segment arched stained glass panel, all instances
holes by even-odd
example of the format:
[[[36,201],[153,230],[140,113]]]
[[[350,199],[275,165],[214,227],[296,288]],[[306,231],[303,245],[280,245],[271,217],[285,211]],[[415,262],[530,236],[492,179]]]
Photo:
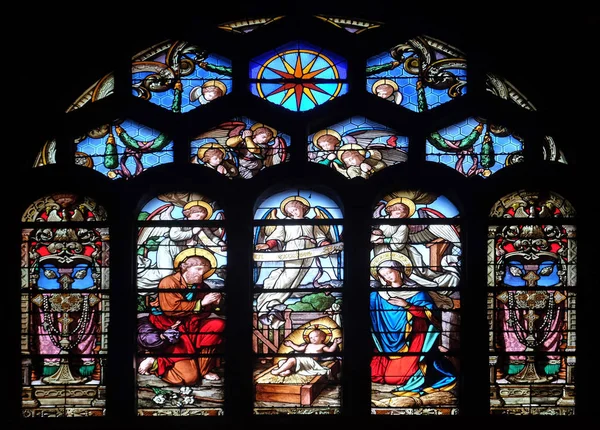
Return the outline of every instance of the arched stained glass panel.
[[[494,95],[503,99],[508,100],[526,110],[535,111],[536,109],[528,99],[508,81],[502,77],[488,72],[486,82],[486,90]]]
[[[416,191],[397,191],[382,198],[374,208],[371,236],[370,268],[371,276],[370,310],[373,351],[371,362],[371,414],[422,415],[453,415],[458,413],[457,388],[459,377],[458,353],[460,346],[460,286],[462,249],[457,209],[448,199],[431,193]]]
[[[543,155],[543,159],[549,161],[555,161],[561,163],[567,164],[566,158],[563,152],[554,141],[553,137],[549,136],[544,136],[544,139],[542,147]]]
[[[33,167],[39,167],[47,165],[56,163],[56,139],[50,139],[45,142],[42,148],[36,157],[34,162]]]
[[[359,34],[367,30],[378,28],[384,25],[380,22],[368,21],[360,19],[337,17],[322,15],[314,15],[318,18],[335,26],[335,27],[343,29],[351,33],[355,34]]]
[[[347,84],[347,61],[336,54],[302,41],[290,43],[267,52],[251,60],[250,65],[250,89],[253,94],[292,111],[306,111],[344,94],[348,91]]]
[[[75,157],[76,164],[93,169],[112,179],[129,179],[138,175],[149,168],[173,161],[173,144],[171,138],[165,134],[129,119],[121,120],[119,119],[91,130],[86,134],[76,138],[77,150]]]
[[[253,31],[258,28],[264,26],[280,19],[285,16],[276,16],[269,18],[268,17],[262,18],[251,18],[233,21],[226,22],[219,25],[218,28],[235,33],[240,33],[244,34]]]
[[[254,121],[245,117],[237,117],[195,137],[191,143],[191,162],[195,164],[201,164],[231,178],[239,178],[250,179],[264,169],[288,161],[289,157],[290,136],[283,133],[268,125]]]
[[[406,161],[408,148],[408,137],[400,136],[393,130],[363,117],[356,116],[313,133],[308,138],[308,157],[309,161],[332,168],[347,178],[361,177],[365,179],[386,167]]]
[[[79,109],[89,102],[94,102],[109,96],[113,94],[114,88],[114,74],[111,72],[106,75],[95,83],[70,105],[66,112],[70,112]]]
[[[429,36],[421,36],[395,46],[388,51],[369,58],[366,65],[367,85],[367,90],[379,97],[416,112],[423,112],[459,97],[465,93],[467,80],[466,71],[467,66],[465,55],[457,49]]]
[[[171,41],[167,40],[135,55],[132,64],[132,90],[134,95],[176,113],[184,113],[218,98],[230,93],[232,88],[232,69],[230,60],[184,41]]]
[[[254,414],[339,414],[341,405],[340,377],[343,349],[341,309],[344,261],[341,218],[342,214],[337,204],[325,195],[308,190],[295,189],[274,194],[263,200],[255,211],[254,244],[254,302],[252,345],[255,358],[254,373]]]
[[[138,217],[137,254],[137,409],[138,415],[155,416],[223,415],[224,389],[224,360],[223,353],[225,321],[224,312],[225,306],[224,283],[227,267],[226,237],[223,225],[224,214],[215,201],[196,193],[175,192],[160,195],[145,204]]]
[[[504,126],[494,124],[481,117],[471,117],[461,122],[430,134],[427,138],[426,151],[426,160],[444,164],[454,169],[466,177],[475,176],[487,177],[501,169],[524,160],[523,149],[523,139]]]
[[[44,197],[33,203],[22,216],[21,273],[21,321],[22,413],[23,417],[67,417],[100,416],[105,415],[106,369],[108,346],[109,305],[109,229],[99,221],[106,221],[106,211],[92,199],[68,193],[62,193]],[[84,228],[73,222],[89,221]]]
[[[490,413],[504,415],[573,415],[575,406],[576,322],[577,277],[576,272],[577,247],[575,226],[567,222],[576,214],[571,204],[557,193],[541,193],[522,190],[504,197],[494,205],[490,214],[490,224],[488,230],[488,300],[490,387]]]

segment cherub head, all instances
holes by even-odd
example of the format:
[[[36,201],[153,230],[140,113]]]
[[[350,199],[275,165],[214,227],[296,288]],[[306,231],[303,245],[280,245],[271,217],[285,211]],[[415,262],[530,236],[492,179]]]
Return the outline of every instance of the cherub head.
[[[186,204],[183,208],[183,213],[184,217],[190,220],[201,220],[208,219],[213,215],[213,210],[209,203],[199,200],[195,200]]]
[[[345,165],[349,167],[354,166],[359,166],[365,161],[365,157],[357,150],[345,150],[341,157]]]
[[[410,211],[409,207],[406,204],[402,203],[396,203],[392,205],[391,205],[386,208],[387,213],[389,214],[390,218],[408,218]]]
[[[402,98],[398,85],[393,79],[381,79],[372,84],[372,92],[379,97],[385,99],[389,100],[393,97],[396,103],[399,104]]]
[[[379,85],[374,89],[377,96],[381,98],[387,99],[388,98],[393,94],[394,90],[394,88],[389,84],[385,83]]]
[[[340,145],[340,141],[335,135],[329,134],[323,134],[322,136],[318,137],[315,144],[323,150],[326,151],[333,151]]]
[[[224,158],[224,154],[222,150],[215,148],[211,148],[206,150],[201,160],[202,162],[211,166],[215,167],[221,164]]]
[[[294,219],[303,219],[306,214],[310,208],[302,202],[298,200],[291,200],[285,204],[284,209],[285,214],[290,217]]]
[[[203,86],[202,89],[202,93],[204,97],[207,101],[211,101],[215,99],[224,95],[224,93],[221,88],[220,88],[215,85],[211,85],[209,86]]]
[[[263,144],[268,142],[274,138],[273,133],[271,129],[267,127],[258,127],[253,130],[252,139],[255,143]]]

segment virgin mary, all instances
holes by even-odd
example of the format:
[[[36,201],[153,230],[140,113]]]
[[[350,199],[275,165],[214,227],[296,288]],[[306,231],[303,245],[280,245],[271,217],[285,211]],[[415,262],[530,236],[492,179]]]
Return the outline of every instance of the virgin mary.
[[[373,382],[385,384],[397,385],[394,394],[415,396],[436,391],[449,391],[455,386],[456,378],[455,371],[451,363],[438,349],[441,331],[436,301],[444,300],[443,296],[434,291],[426,291],[418,288],[424,286],[411,277],[412,265],[408,257],[398,252],[386,252],[376,256],[371,263],[372,276],[381,283],[383,288],[370,294],[370,309],[372,328],[372,336],[376,351],[383,355],[374,355],[371,362],[371,377]]]

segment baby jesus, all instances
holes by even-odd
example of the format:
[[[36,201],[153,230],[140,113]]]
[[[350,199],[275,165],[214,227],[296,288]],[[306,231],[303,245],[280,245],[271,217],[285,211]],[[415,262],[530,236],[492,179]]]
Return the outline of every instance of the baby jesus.
[[[278,367],[272,370],[271,374],[284,377],[293,373],[297,373],[303,375],[310,375],[329,374],[330,370],[318,363],[316,359],[312,357],[288,357],[287,359],[279,361]],[[296,344],[290,340],[286,340],[283,344],[298,352],[303,352],[307,354],[318,354],[324,352],[330,353],[336,351],[339,344],[343,341],[340,337],[333,339],[332,345],[326,344],[327,334],[322,330],[316,327],[308,334],[308,342],[300,345]]]

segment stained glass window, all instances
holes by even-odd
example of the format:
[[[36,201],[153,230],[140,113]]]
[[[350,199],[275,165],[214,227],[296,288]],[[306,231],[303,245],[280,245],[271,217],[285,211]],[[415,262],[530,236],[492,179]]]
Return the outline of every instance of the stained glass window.
[[[45,142],[42,148],[36,157],[34,162],[33,167],[39,167],[44,166],[50,164],[56,164],[56,139],[50,139]]]
[[[219,25],[218,28],[228,31],[236,33],[248,33],[258,28],[283,18],[283,16],[277,16],[270,18],[261,18],[245,19],[233,21],[226,22]]]
[[[452,168],[467,177],[474,176],[487,177],[503,168],[523,161],[523,139],[504,126],[493,124],[481,117],[471,117],[461,122],[433,133],[427,137],[426,152],[426,160],[443,164]]]
[[[6,99],[7,106],[29,122],[8,145],[8,245],[19,266],[9,268],[6,331],[12,364],[7,367],[10,400],[4,402],[10,428],[137,428],[179,426],[222,427],[241,419],[249,427],[300,425],[346,426],[349,421],[374,425],[460,426],[475,415],[494,425],[499,415],[531,415],[526,426],[542,415],[565,415],[567,425],[594,413],[594,350],[591,335],[595,305],[593,264],[588,263],[595,239],[582,192],[591,197],[593,153],[582,157],[582,143],[590,141],[585,73],[553,94],[560,66],[538,67],[566,52],[573,58],[590,58],[589,35],[557,33],[562,26],[511,15],[510,25],[520,30],[507,35],[505,22],[488,13],[477,25],[445,16],[410,19],[404,3],[382,7],[363,5],[365,19],[332,15],[320,5],[279,3],[284,9],[268,6],[251,18],[236,4],[221,4],[218,14],[203,6],[201,17],[188,7],[142,8],[135,18],[105,7],[106,26],[69,18],[62,27],[51,17],[36,21],[35,61],[16,63],[19,98]],[[553,100],[567,97],[571,104],[532,106],[542,94]],[[518,66],[519,82],[494,74]],[[81,80],[103,59],[109,62],[86,83]],[[564,121],[571,106],[580,121]],[[14,175],[13,162],[21,163],[22,175]]]
[[[138,175],[149,168],[173,161],[173,144],[171,139],[165,134],[129,119],[122,120],[118,119],[108,124],[104,124],[91,130],[84,135],[78,137],[75,141],[77,148],[75,155],[75,164],[93,169],[112,179],[129,179]]]
[[[553,161],[561,163],[567,164],[566,158],[563,152],[556,144],[552,136],[544,136],[543,146],[542,144],[543,158],[544,160]]]
[[[348,91],[347,84],[347,62],[338,55],[305,42],[299,41],[286,44],[252,59],[250,65],[250,89],[253,94],[292,111],[306,111],[344,94]]]
[[[111,72],[106,75],[95,83],[70,105],[66,112],[70,112],[80,108],[89,102],[94,102],[109,96],[113,94],[114,90],[114,74]]]
[[[406,161],[408,146],[408,137],[400,136],[393,130],[363,117],[353,117],[347,120],[317,131],[308,137],[308,157],[309,161],[333,168],[338,172],[348,178],[360,177],[367,178],[386,167]]]
[[[232,88],[232,69],[230,60],[184,41],[171,41],[167,40],[135,55],[132,64],[132,90],[134,95],[176,113],[184,113],[230,93]]]
[[[576,322],[577,275],[575,266],[577,255],[576,227],[567,221],[576,215],[571,204],[558,194],[522,190],[503,197],[492,207],[488,238],[488,320],[489,324],[490,406],[492,414],[509,415],[573,415],[575,406]]]
[[[340,412],[341,401],[340,378],[343,344],[341,309],[344,261],[341,219],[342,214],[337,204],[325,195],[308,190],[295,189],[274,194],[263,200],[255,211],[254,244],[254,302],[252,345],[255,358],[254,373],[254,414],[336,414]]]
[[[486,90],[489,92],[502,99],[510,101],[527,110],[533,111],[537,110],[528,99],[508,81],[502,77],[492,73],[488,73],[486,81]]]
[[[93,200],[68,193],[57,193],[40,199],[31,204],[22,216],[21,289],[20,299],[21,315],[21,336],[20,353],[23,378],[22,389],[22,416],[27,417],[64,417],[101,416],[105,414],[106,366],[108,347],[109,301],[109,230],[104,224],[107,212]],[[75,223],[87,220],[85,227]]]
[[[358,34],[363,32],[367,30],[378,28],[384,24],[379,22],[367,21],[360,19],[348,18],[336,17],[321,15],[316,15],[316,17],[335,26],[336,27],[341,28],[349,32],[354,34]]]
[[[383,197],[374,208],[371,235],[370,269],[371,273],[370,311],[373,355],[371,361],[371,409],[373,414],[418,415],[453,415],[458,412],[457,385],[459,378],[458,352],[459,348],[461,256],[462,250],[457,209],[447,198],[421,191],[398,191]]]
[[[265,124],[253,121],[245,117],[239,117],[220,124],[216,127],[195,137],[191,143],[191,162],[205,166],[231,178],[238,177],[249,179],[265,168],[289,161],[289,148],[291,137]]]
[[[466,91],[466,69],[467,65],[465,56],[461,51],[438,40],[427,36],[421,36],[395,46],[389,50],[368,59],[366,64],[367,86],[368,91],[379,97],[416,112],[423,112],[463,95]]]
[[[162,416],[219,415],[223,414],[224,390],[224,353],[225,306],[224,283],[227,269],[226,236],[223,225],[224,213],[215,201],[197,193],[173,192],[160,195],[146,203],[138,216],[137,256],[137,413],[143,416]]]

